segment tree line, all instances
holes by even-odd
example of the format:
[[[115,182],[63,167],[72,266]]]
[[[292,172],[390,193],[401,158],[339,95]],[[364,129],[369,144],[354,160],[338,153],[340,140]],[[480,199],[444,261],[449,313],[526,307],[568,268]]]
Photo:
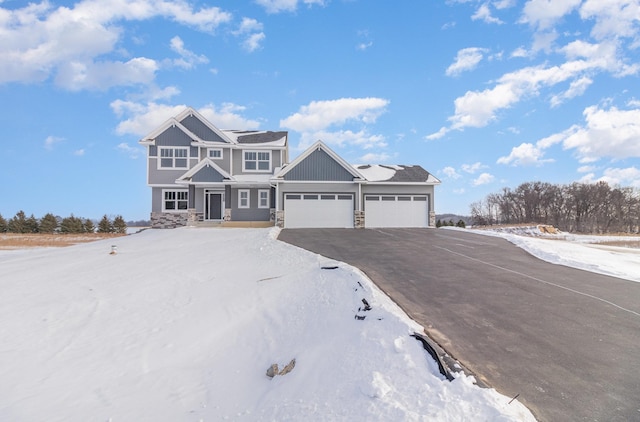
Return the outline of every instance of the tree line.
[[[75,234],[82,233],[109,233],[126,234],[127,225],[122,216],[118,215],[112,220],[105,214],[97,224],[92,220],[76,217],[73,215],[64,218],[48,213],[38,220],[32,213],[28,218],[23,210],[19,210],[15,216],[7,220],[0,214],[0,233],[71,233]]]
[[[606,182],[590,183],[553,184],[542,182],[526,182],[513,189],[503,188],[501,192],[489,194],[485,199],[471,204],[470,209],[474,225],[482,225],[526,223],[549,224],[563,231],[583,233],[640,233],[640,191],[630,187],[611,187]]]

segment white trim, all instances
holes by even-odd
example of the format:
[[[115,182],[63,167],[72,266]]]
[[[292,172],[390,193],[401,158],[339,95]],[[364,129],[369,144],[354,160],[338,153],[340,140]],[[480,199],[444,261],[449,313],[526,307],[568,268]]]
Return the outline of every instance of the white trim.
[[[259,189],[258,192],[258,208],[261,209],[266,209],[270,208],[270,189]],[[262,203],[262,199],[261,195],[262,193],[266,193],[266,203],[263,207]]]
[[[161,194],[161,206],[162,212],[169,213],[186,213],[188,209],[189,195],[188,189],[162,189]],[[169,199],[175,202],[175,208],[171,209],[166,209],[166,193],[171,192],[175,193],[175,199]],[[178,197],[177,193],[185,193],[187,197],[182,199]],[[186,208],[180,208],[179,205],[180,202],[186,202]]]
[[[211,130],[227,142],[231,144],[237,143],[231,139],[221,130],[216,127],[197,111],[191,107],[187,107],[187,108],[176,116],[175,119],[179,121],[191,115],[195,116],[197,118]],[[195,140],[202,141],[199,137]]]
[[[272,150],[265,150],[247,149],[242,151],[242,166],[243,172],[260,173],[272,173]],[[249,153],[256,153],[256,160],[248,160],[251,162],[255,161],[256,169],[247,169],[246,164],[247,163],[246,156]],[[269,155],[268,160],[269,169],[260,169],[258,164],[263,163],[267,160],[262,159],[261,161],[259,158],[259,154],[263,154],[266,153]]]
[[[238,189],[238,208],[241,209],[246,209],[250,208],[250,189]],[[247,194],[246,199],[246,205],[242,205],[243,199],[245,198],[242,198],[242,193],[246,193]]]
[[[145,145],[155,145],[156,138],[165,131],[169,128],[174,126],[179,128],[183,132],[194,142],[203,142],[199,137],[182,125],[179,121],[172,117],[166,121],[152,132],[147,135],[139,141],[140,144]]]
[[[184,170],[189,168],[190,160],[190,147],[176,146],[157,146],[157,154],[156,158],[157,162],[157,170]],[[169,158],[172,160],[172,166],[168,167],[162,166],[162,160]],[[162,150],[173,150],[172,157],[162,157]],[[186,151],[186,157],[175,157],[175,151],[180,150]],[[176,166],[175,164],[177,159],[183,159],[186,161],[185,166]]]
[[[187,183],[191,183],[196,184],[190,180],[193,176],[205,166],[210,167],[214,169],[226,179],[233,180],[232,176],[221,168],[209,158],[205,158],[177,179],[176,178],[176,183],[180,183],[182,184]],[[202,183],[210,183],[208,182],[199,182]]]

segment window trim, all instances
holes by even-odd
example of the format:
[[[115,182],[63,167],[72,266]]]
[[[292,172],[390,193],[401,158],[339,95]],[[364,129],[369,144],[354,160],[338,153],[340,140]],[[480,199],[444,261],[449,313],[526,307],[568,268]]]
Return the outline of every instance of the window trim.
[[[250,208],[250,190],[248,189],[238,189],[238,208],[241,209],[246,209]],[[243,199],[246,199],[246,205],[242,205]],[[246,193],[246,198],[243,198],[241,194]]]
[[[223,148],[208,148],[207,151],[207,157],[213,160],[222,160],[224,156]],[[218,151],[220,154],[220,156],[218,157],[212,157],[210,153],[214,151]]]
[[[161,196],[162,212],[165,213],[184,213],[188,212],[189,202],[189,194],[188,189],[162,189],[162,198]],[[166,193],[175,193],[175,199],[166,200]],[[167,201],[175,202],[175,208],[171,209],[166,207]],[[186,198],[184,199],[178,199],[178,193],[184,193]],[[179,202],[186,202],[186,208],[179,208]]]
[[[273,155],[271,150],[243,150],[242,155],[242,164],[243,172],[257,172],[270,173],[272,170],[272,157]],[[246,155],[249,153],[256,153],[256,160],[247,160]],[[262,162],[268,162],[268,169],[260,169],[258,165]],[[256,169],[247,169],[247,162],[255,162]],[[268,154],[268,160],[259,160],[259,154],[264,153]]]
[[[258,192],[258,208],[262,209],[266,209],[270,208],[270,189],[259,189]],[[262,202],[262,193],[266,193],[266,203],[263,207]]]
[[[190,147],[179,147],[163,146],[159,146],[157,154],[157,167],[159,170],[163,170],[188,169],[190,157],[189,153]],[[162,159],[172,159],[172,163],[171,167],[162,165]],[[176,159],[185,159],[185,166],[176,166]],[[161,152],[167,150],[171,150],[172,152],[171,157],[163,157]],[[179,151],[186,151],[186,156],[182,157],[176,157],[175,151]]]

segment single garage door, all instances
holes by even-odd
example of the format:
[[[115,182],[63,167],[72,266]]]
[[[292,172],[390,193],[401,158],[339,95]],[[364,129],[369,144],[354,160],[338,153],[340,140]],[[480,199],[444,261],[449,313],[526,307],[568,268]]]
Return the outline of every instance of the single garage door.
[[[419,228],[428,226],[428,206],[427,195],[365,195],[365,227],[370,228],[393,227],[415,227]]]
[[[349,194],[312,194],[285,194],[284,205],[284,210],[285,228],[353,228],[354,210],[353,199],[353,195]]]

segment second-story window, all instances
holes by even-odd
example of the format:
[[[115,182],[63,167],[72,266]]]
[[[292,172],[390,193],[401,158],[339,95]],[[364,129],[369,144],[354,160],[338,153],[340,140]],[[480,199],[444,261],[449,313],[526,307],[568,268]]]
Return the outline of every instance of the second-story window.
[[[159,168],[166,169],[184,169],[188,168],[188,147],[160,147],[159,149],[160,155]]]
[[[220,148],[209,148],[208,151],[208,157],[212,159],[222,159],[223,157],[223,150]]]
[[[245,151],[243,158],[243,170],[246,171],[267,171],[267,172],[271,170],[271,151]]]

